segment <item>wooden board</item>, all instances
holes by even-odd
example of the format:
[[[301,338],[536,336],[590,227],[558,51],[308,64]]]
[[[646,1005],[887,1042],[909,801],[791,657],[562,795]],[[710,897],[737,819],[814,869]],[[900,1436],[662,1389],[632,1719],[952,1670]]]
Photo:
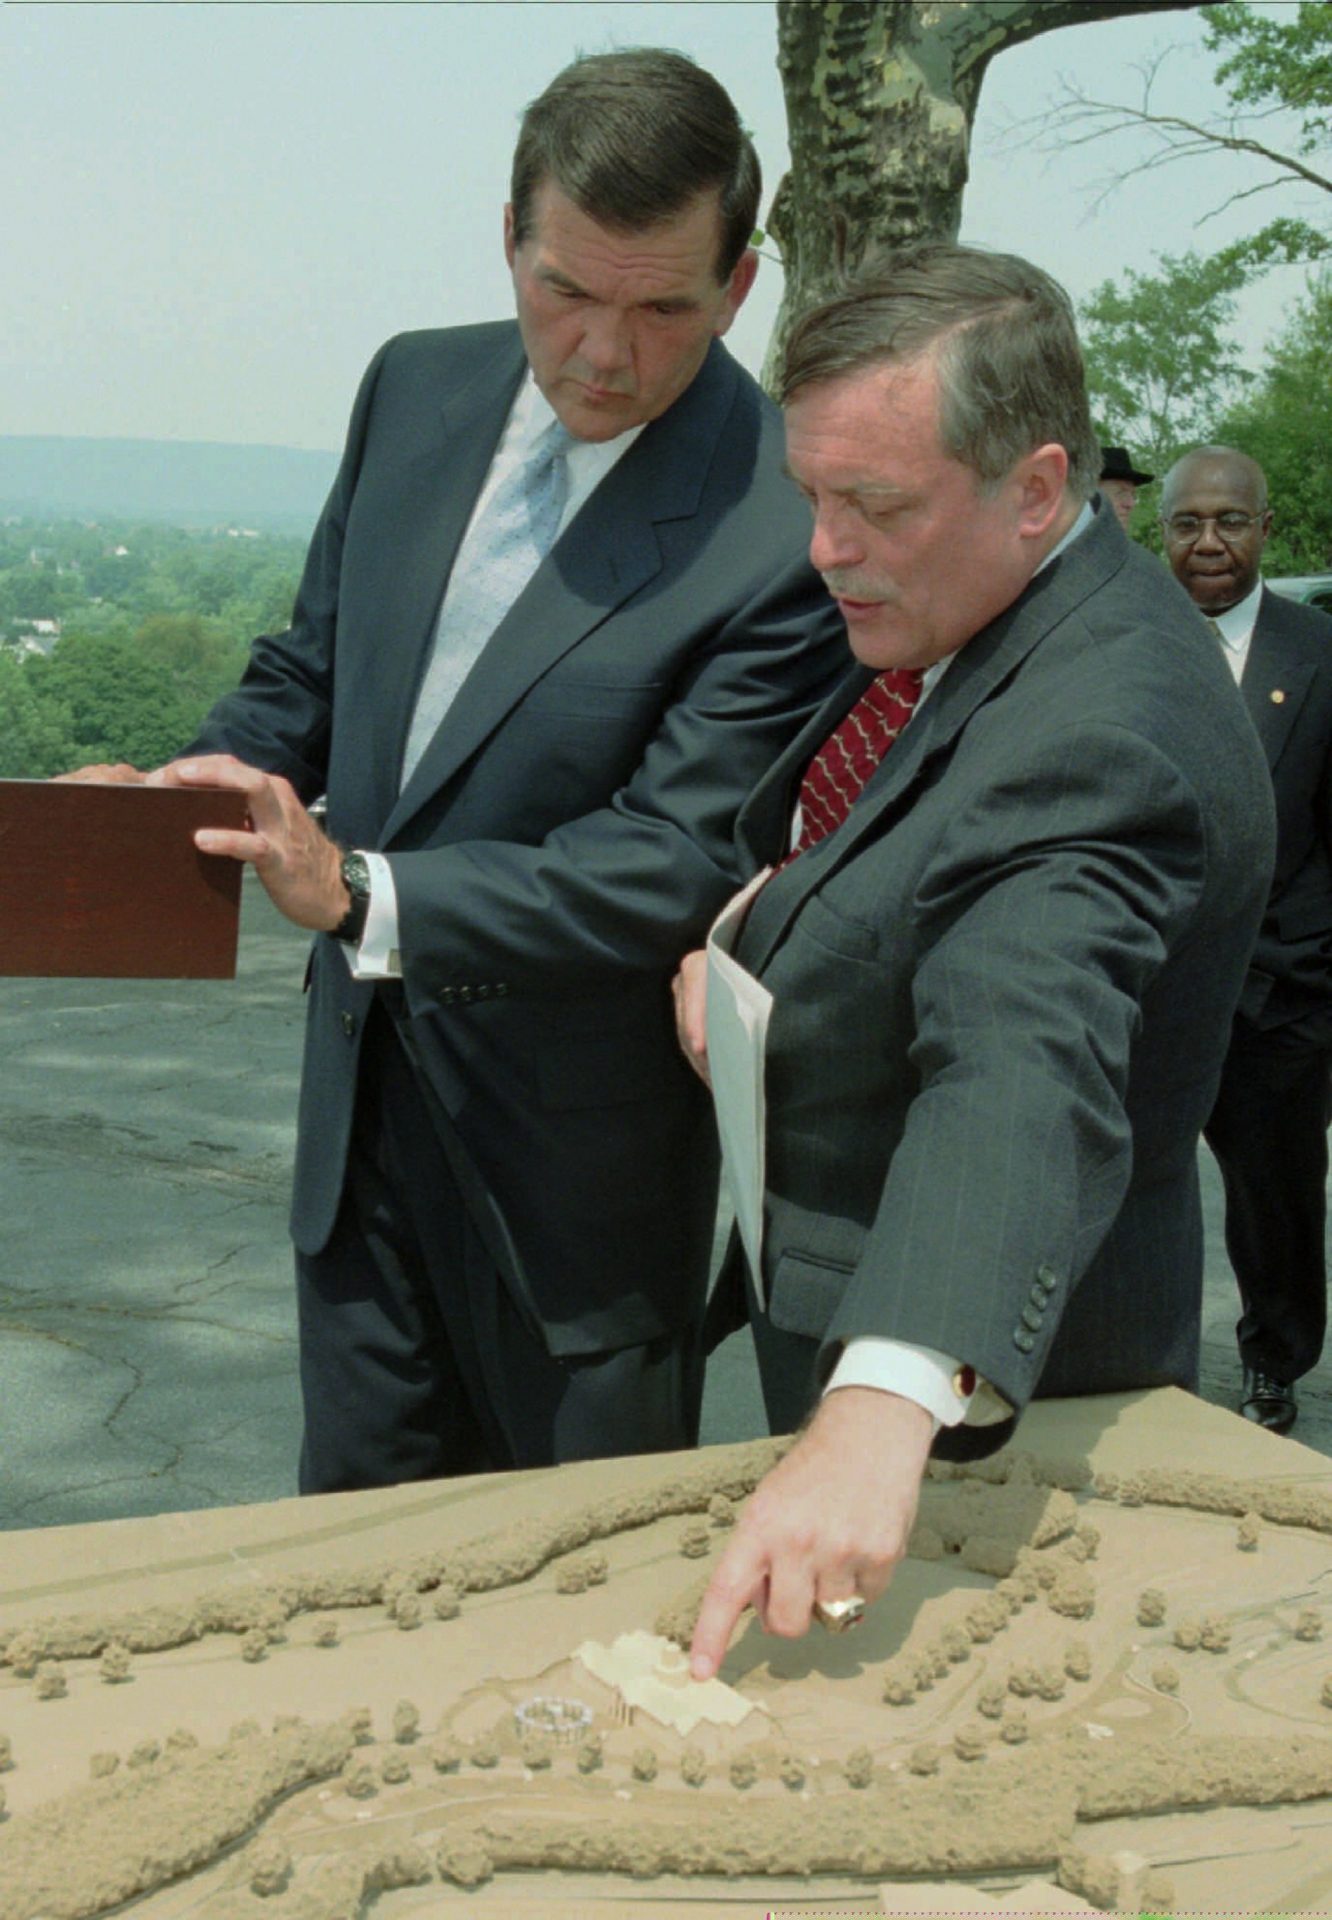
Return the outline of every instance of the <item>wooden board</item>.
[[[221,790],[186,790],[129,785],[0,780],[0,975],[61,977],[230,978],[235,977],[241,863],[200,853],[193,844],[194,831],[204,826],[243,828],[246,816],[244,796]]]

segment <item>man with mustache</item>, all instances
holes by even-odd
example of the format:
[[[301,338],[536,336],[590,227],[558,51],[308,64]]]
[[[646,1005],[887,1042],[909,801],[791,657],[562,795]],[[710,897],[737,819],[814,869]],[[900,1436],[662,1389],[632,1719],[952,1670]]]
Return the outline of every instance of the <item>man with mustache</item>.
[[[1207,629],[1152,556],[1133,546],[1096,490],[1099,471],[1072,311],[1063,291],[1027,261],[943,244],[905,251],[795,325],[782,372],[788,463],[813,515],[811,558],[836,598],[861,675],[806,728],[741,812],[739,835],[752,864],[775,869],[753,896],[728,958],[771,995],[764,1055],[766,1181],[757,1264],[739,1274],[772,1428],[800,1434],[745,1508],[704,1600],[693,1644],[694,1675],[712,1675],[746,1605],[781,1636],[852,1621],[887,1585],[906,1546],[927,1455],[982,1455],[1007,1440],[1029,1397],[1196,1383],[1202,1272],[1197,1152],[1271,869],[1272,796],[1252,728]],[[727,969],[714,957],[710,1023],[704,1016],[701,957],[692,955],[676,984],[682,1043],[701,1071],[725,1027]]]
[[[1273,521],[1264,473],[1255,460],[1231,448],[1206,445],[1182,457],[1165,478],[1161,513],[1166,556],[1176,577],[1212,626],[1254,722],[1269,766],[1277,808],[1277,857],[1272,889],[1238,1009],[1218,1095],[1204,1133],[1222,1171],[1226,1201],[1226,1242],[1242,1301],[1237,1337],[1242,1369],[1241,1413],[1274,1432],[1287,1433],[1298,1415],[1295,1382],[1319,1360],[1326,1329],[1326,1229],[1327,1130],[1332,1110],[1332,617],[1269,592],[1260,579],[1261,558]]]

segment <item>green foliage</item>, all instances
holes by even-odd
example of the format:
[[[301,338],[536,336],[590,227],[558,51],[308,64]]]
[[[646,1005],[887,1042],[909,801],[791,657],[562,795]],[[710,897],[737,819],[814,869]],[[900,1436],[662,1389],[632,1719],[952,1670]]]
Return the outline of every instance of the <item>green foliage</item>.
[[[1223,56],[1214,75],[1244,119],[1216,136],[1217,144],[1258,151],[1297,181],[1325,192],[1332,191],[1332,181],[1309,164],[1329,147],[1329,115],[1332,111],[1332,9],[1322,0],[1305,0],[1283,7],[1280,13],[1262,12],[1237,0],[1202,7],[1205,45]],[[1332,254],[1332,235],[1305,219],[1283,216],[1268,223],[1256,234],[1226,249],[1227,257],[1251,271],[1282,263],[1314,261]],[[1281,112],[1299,116],[1299,132],[1288,155],[1272,149],[1262,138],[1265,128],[1247,132],[1244,125]]]
[[[144,768],[160,764],[190,738],[213,701],[237,683],[252,635],[284,626],[289,618],[304,543],[297,539],[226,532],[195,533],[160,525],[10,522],[0,527],[0,777],[43,777],[87,762],[127,760]],[[51,644],[33,623],[59,621],[60,636],[47,656],[24,653],[25,646]]]
[[[1269,574],[1320,572],[1332,566],[1332,273],[1324,273],[1297,307],[1268,357],[1265,370],[1251,390],[1216,421],[1210,438],[1240,448],[1259,461],[1266,473],[1275,520],[1262,563]]]
[[[57,699],[40,699],[25,666],[16,659],[0,654],[0,775],[18,778],[44,778],[67,769],[73,763],[70,757],[72,734],[70,717]]]
[[[160,764],[188,739],[199,712],[126,633],[86,636],[65,634],[49,659],[33,659],[24,671],[40,705],[67,714],[72,764],[121,760],[146,768]]]
[[[1149,471],[1161,474],[1179,452],[1207,437],[1217,413],[1250,377],[1242,367],[1232,331],[1236,308],[1235,295],[1245,282],[1243,268],[1219,255],[1207,260],[1190,251],[1180,256],[1161,255],[1158,272],[1127,270],[1119,281],[1105,280],[1081,307],[1083,349],[1093,413],[1105,443],[1126,445]]]
[[[1298,152],[1311,155],[1328,143],[1328,110],[1332,105],[1332,11],[1320,0],[1301,0],[1297,7],[1285,6],[1279,16],[1259,12],[1235,0],[1203,7],[1204,41],[1210,51],[1224,54],[1215,75],[1236,103],[1257,109],[1290,108],[1303,115]]]

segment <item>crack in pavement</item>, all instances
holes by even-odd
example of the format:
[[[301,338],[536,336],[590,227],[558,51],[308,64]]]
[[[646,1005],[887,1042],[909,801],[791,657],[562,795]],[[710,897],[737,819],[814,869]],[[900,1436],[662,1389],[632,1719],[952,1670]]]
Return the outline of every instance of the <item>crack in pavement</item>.
[[[152,1134],[133,1126],[86,1113],[67,1116],[17,1115],[0,1113],[0,1149],[9,1148],[29,1163],[35,1158],[105,1166],[108,1171],[119,1171],[129,1164],[139,1174],[181,1186],[221,1189],[247,1189],[260,1196],[286,1197],[290,1180],[290,1161],[285,1154],[271,1153],[232,1159],[240,1150],[229,1144],[191,1140],[178,1150],[164,1145]],[[197,1158],[199,1150],[225,1158],[225,1164],[206,1163]]]
[[[295,1333],[275,1333],[196,1312],[181,1311],[170,1305],[114,1306],[105,1303],[59,1300],[36,1306],[28,1299],[17,1302],[24,1312],[22,1318],[0,1320],[0,1330],[53,1340],[76,1351],[83,1350],[78,1341],[50,1332],[34,1322],[61,1314],[72,1320],[83,1318],[106,1322],[163,1324],[172,1328],[201,1328],[277,1347],[295,1345]],[[13,1310],[12,1290],[0,1290],[0,1306],[8,1305]],[[11,1302],[3,1302],[3,1291],[11,1292]],[[88,1351],[90,1358],[101,1359],[105,1356]]]

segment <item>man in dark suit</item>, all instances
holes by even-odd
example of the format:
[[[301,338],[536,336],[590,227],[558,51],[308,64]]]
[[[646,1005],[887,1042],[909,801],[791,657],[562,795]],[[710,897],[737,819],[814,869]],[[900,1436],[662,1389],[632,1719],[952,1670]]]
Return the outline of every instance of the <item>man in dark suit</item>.
[[[305,1414],[301,1485],[310,1492],[692,1443],[702,1376],[697,1339],[714,1217],[716,1156],[710,1105],[675,1048],[669,987],[675,964],[737,882],[733,824],[741,799],[846,667],[834,610],[804,555],[804,509],[784,473],[778,413],[719,344],[753,281],[758,161],[723,88],[681,55],[642,50],[582,59],[558,77],[523,118],[504,230],[518,320],[394,339],[372,362],[355,404],[343,462],[313,539],[290,631],[257,640],[242,686],[213,711],[191,753],[152,779],[237,788],[248,797],[252,831],[200,835],[201,846],[252,863],[283,913],[315,931],[293,1207]],[[306,809],[327,792],[327,835]]]
[[[781,861],[799,797],[798,849],[756,893],[731,956],[773,995],[765,1046],[766,1183],[761,1260],[747,1287],[769,1415],[776,1429],[813,1417],[747,1506],[705,1599],[693,1648],[696,1675],[713,1672],[747,1603],[780,1635],[851,1618],[884,1588],[906,1544],[927,1453],[983,1454],[1008,1437],[1028,1397],[1193,1383],[1197,1369],[1202,1263],[1196,1152],[1271,871],[1272,799],[1254,733],[1216,649],[1185,597],[1094,498],[1099,473],[1072,313],[1062,290],[1023,260],[929,245],[886,261],[880,274],[804,317],[791,334],[784,371],[788,463],[815,516],[811,556],[842,611],[862,674],[856,706],[836,696],[786,753],[742,812],[739,831],[753,863]],[[677,987],[687,1048],[699,1053],[694,960]],[[879,760],[861,750],[882,691],[890,693]]]
[[[1162,511],[1166,555],[1177,578],[1214,627],[1263,744],[1276,799],[1278,834],[1273,886],[1236,1016],[1216,1103],[1203,1133],[1222,1171],[1226,1201],[1226,1242],[1243,1305],[1237,1332],[1243,1379],[1240,1411],[1274,1432],[1288,1432],[1297,1415],[1295,1382],[1318,1362],[1326,1329],[1325,1228],[1332,1057],[1332,617],[1273,595],[1260,581],[1261,556],[1272,522],[1264,473],[1254,460],[1232,449],[1208,446],[1185,455],[1165,477]]]

